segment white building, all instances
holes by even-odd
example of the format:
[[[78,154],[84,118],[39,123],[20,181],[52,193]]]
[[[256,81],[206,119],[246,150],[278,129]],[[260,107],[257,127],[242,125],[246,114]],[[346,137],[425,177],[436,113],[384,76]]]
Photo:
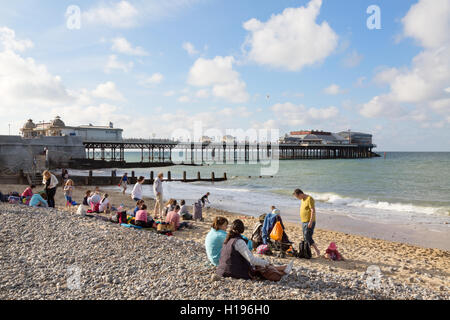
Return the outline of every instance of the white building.
[[[30,119],[21,130],[23,138],[30,139],[42,136],[72,136],[81,137],[85,141],[118,141],[122,140],[123,129],[114,128],[112,123],[107,126],[93,126],[92,124],[74,127],[70,126],[66,126],[59,116],[52,121],[47,123],[43,122],[36,124]]]

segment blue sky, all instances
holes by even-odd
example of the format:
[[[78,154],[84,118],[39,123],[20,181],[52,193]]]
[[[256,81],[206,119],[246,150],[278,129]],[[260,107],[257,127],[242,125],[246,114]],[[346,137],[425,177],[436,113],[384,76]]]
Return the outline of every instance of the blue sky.
[[[205,128],[228,129],[279,129],[282,134],[297,129],[349,130],[371,132],[380,150],[417,151],[450,151],[450,7],[450,0],[391,1],[383,0],[234,1],[202,0],[134,1],[1,1],[2,8],[0,15],[0,95],[4,97],[0,110],[3,115],[0,125],[0,134],[8,134],[8,124],[15,135],[27,119],[50,120],[59,114],[67,124],[76,125],[89,123],[104,125],[111,121],[118,127],[124,127],[126,137],[171,136],[176,129],[191,129],[195,121],[202,121]],[[365,12],[370,5],[378,5],[381,11],[381,30],[368,30],[366,22],[370,15]],[[66,10],[71,5],[79,6],[81,29],[68,29]]]

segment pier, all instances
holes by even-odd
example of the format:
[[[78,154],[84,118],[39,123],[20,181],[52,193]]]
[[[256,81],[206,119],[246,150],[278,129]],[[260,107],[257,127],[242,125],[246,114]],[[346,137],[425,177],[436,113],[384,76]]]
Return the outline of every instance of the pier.
[[[134,165],[156,164],[163,166],[167,164],[183,164],[188,165],[248,163],[260,163],[274,160],[337,159],[360,159],[378,157],[372,150],[377,145],[337,144],[304,144],[284,143],[280,144],[240,143],[190,143],[167,140],[125,140],[110,142],[84,142],[88,161],[94,161],[119,163],[125,163],[125,150],[140,150],[140,161]]]

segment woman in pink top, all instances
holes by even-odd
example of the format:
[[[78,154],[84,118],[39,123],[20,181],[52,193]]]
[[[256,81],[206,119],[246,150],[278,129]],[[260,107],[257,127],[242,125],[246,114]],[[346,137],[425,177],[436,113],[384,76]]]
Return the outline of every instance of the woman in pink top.
[[[144,203],[140,208],[140,209],[141,210],[137,211],[135,219],[135,225],[138,226],[146,228],[150,228],[153,227],[154,222],[152,218],[148,216],[147,207]]]
[[[166,222],[175,226],[175,230],[179,230],[184,227],[188,227],[190,225],[186,222],[180,223],[180,217],[179,212],[181,208],[178,204],[173,211],[169,212],[166,217]]]
[[[25,204],[28,205],[30,201],[34,194],[33,191],[36,187],[35,185],[30,185],[21,195],[24,200],[25,198]]]
[[[22,193],[22,197],[26,198],[30,197],[30,198],[32,197],[34,193],[33,194],[33,189],[37,188],[36,187],[35,185],[32,185],[30,186]]]

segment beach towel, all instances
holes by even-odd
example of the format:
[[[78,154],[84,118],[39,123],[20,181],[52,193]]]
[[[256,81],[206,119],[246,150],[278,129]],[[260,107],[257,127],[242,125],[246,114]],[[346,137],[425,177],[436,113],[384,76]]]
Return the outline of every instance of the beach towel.
[[[140,229],[144,229],[141,227],[130,224],[126,224],[122,223],[121,226],[128,228]]]

